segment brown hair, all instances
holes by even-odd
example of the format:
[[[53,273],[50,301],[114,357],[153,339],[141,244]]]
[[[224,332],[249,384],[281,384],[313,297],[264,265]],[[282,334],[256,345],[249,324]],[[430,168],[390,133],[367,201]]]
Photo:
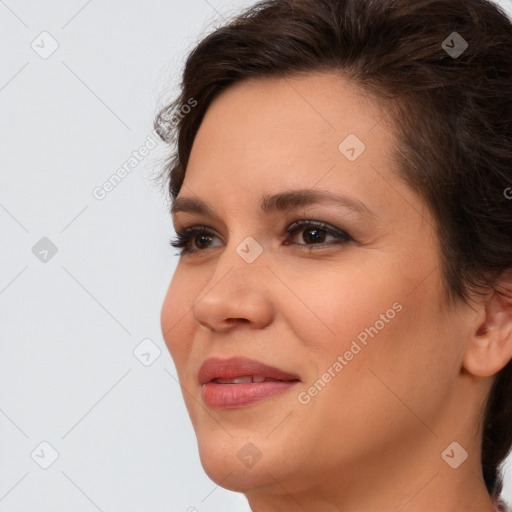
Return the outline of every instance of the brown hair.
[[[512,293],[498,289],[504,270],[512,269],[512,204],[506,192],[512,184],[512,23],[501,8],[487,0],[263,0],[204,38],[189,55],[184,70],[179,97],[156,115],[155,128],[161,138],[175,148],[163,170],[163,177],[169,180],[170,199],[175,199],[181,188],[194,139],[208,106],[220,93],[231,85],[250,78],[281,77],[324,71],[339,72],[389,107],[401,142],[395,151],[398,174],[425,199],[435,216],[440,241],[447,296],[452,301],[469,299],[469,292],[490,289],[504,296]],[[487,490],[496,499],[503,488],[500,467],[512,446],[512,361],[496,377],[483,415],[482,468]],[[459,55],[450,52],[450,48],[463,48],[463,39],[469,46]]]

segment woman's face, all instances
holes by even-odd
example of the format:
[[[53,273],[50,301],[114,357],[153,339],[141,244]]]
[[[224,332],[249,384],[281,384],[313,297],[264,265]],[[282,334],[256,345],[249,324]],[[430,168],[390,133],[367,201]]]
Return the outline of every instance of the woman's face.
[[[161,312],[162,331],[176,366],[185,401],[196,433],[202,463],[209,476],[224,487],[244,492],[298,493],[336,483],[372,482],[372,475],[403,475],[404,467],[417,468],[423,475],[454,471],[441,459],[441,453],[457,436],[460,366],[468,333],[466,322],[471,310],[461,307],[443,311],[443,292],[438,243],[431,214],[421,198],[396,176],[391,154],[396,142],[382,110],[345,79],[327,73],[307,77],[250,81],[229,88],[210,105],[195,140],[179,198],[203,203],[202,211],[190,202],[177,205],[173,218],[176,230],[205,225],[209,234],[192,236],[174,274]],[[288,228],[303,220],[312,222],[287,233]],[[287,200],[285,195],[298,189],[306,193]],[[268,197],[281,194],[285,196],[279,202]],[[312,193],[319,195],[315,200],[304,201]]]

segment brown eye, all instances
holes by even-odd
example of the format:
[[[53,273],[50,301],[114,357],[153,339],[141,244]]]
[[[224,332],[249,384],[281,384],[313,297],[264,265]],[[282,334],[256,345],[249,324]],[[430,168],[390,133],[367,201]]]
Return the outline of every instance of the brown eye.
[[[308,243],[316,243],[318,242],[323,243],[325,240],[326,236],[326,232],[323,230],[317,228],[313,228],[309,229],[310,228],[303,230],[303,239]]]
[[[181,250],[176,255],[189,254],[197,252],[202,252],[206,249],[210,248],[209,245],[216,236],[216,235],[209,230],[204,226],[193,226],[182,231],[176,231],[176,237],[169,242],[172,247],[180,249]]]
[[[350,242],[354,240],[345,232],[322,222],[317,221],[301,220],[291,225],[286,231],[287,235],[293,236],[299,234],[301,240],[305,242],[305,244],[299,243],[290,243],[286,245],[296,245],[304,247],[302,248],[312,249],[316,245],[323,246]],[[332,236],[335,240],[331,243],[326,243],[326,237]]]

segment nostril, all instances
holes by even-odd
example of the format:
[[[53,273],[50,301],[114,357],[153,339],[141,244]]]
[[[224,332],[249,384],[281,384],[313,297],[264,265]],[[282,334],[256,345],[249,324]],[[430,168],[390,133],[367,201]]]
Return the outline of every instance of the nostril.
[[[232,325],[232,324],[241,323],[246,323],[250,320],[243,318],[229,318],[231,319],[227,319],[227,322]]]

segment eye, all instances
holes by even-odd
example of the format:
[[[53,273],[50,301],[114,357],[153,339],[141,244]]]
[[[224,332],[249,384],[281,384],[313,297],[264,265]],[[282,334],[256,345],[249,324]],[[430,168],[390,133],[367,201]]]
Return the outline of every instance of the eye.
[[[183,231],[176,230],[176,237],[171,239],[169,243],[172,247],[180,249],[176,255],[190,254],[199,251],[201,252],[208,247],[204,247],[216,235],[205,226],[193,226],[183,230]],[[195,242],[196,248],[190,248],[191,242]]]
[[[296,246],[301,249],[309,251],[323,249],[329,246],[335,245],[344,244],[354,241],[345,231],[320,221],[305,220],[298,220],[286,229],[285,234],[292,238],[301,232],[301,237],[305,244],[293,242],[285,242],[284,245],[291,245]],[[175,239],[171,238],[170,243],[171,246],[181,250],[175,255],[188,255],[204,251],[212,247],[208,244],[218,236],[207,227],[198,225],[187,228],[182,231],[177,230]],[[330,236],[334,239],[330,243],[326,243],[326,238]]]
[[[292,243],[287,243],[284,245],[296,245],[305,250],[310,250],[322,249],[326,245],[343,244],[354,241],[345,231],[320,221],[304,220],[300,220],[287,227],[286,234],[291,236],[299,233],[302,240],[306,242],[306,247],[302,244]],[[335,239],[330,243],[325,245],[325,239],[330,236]]]

